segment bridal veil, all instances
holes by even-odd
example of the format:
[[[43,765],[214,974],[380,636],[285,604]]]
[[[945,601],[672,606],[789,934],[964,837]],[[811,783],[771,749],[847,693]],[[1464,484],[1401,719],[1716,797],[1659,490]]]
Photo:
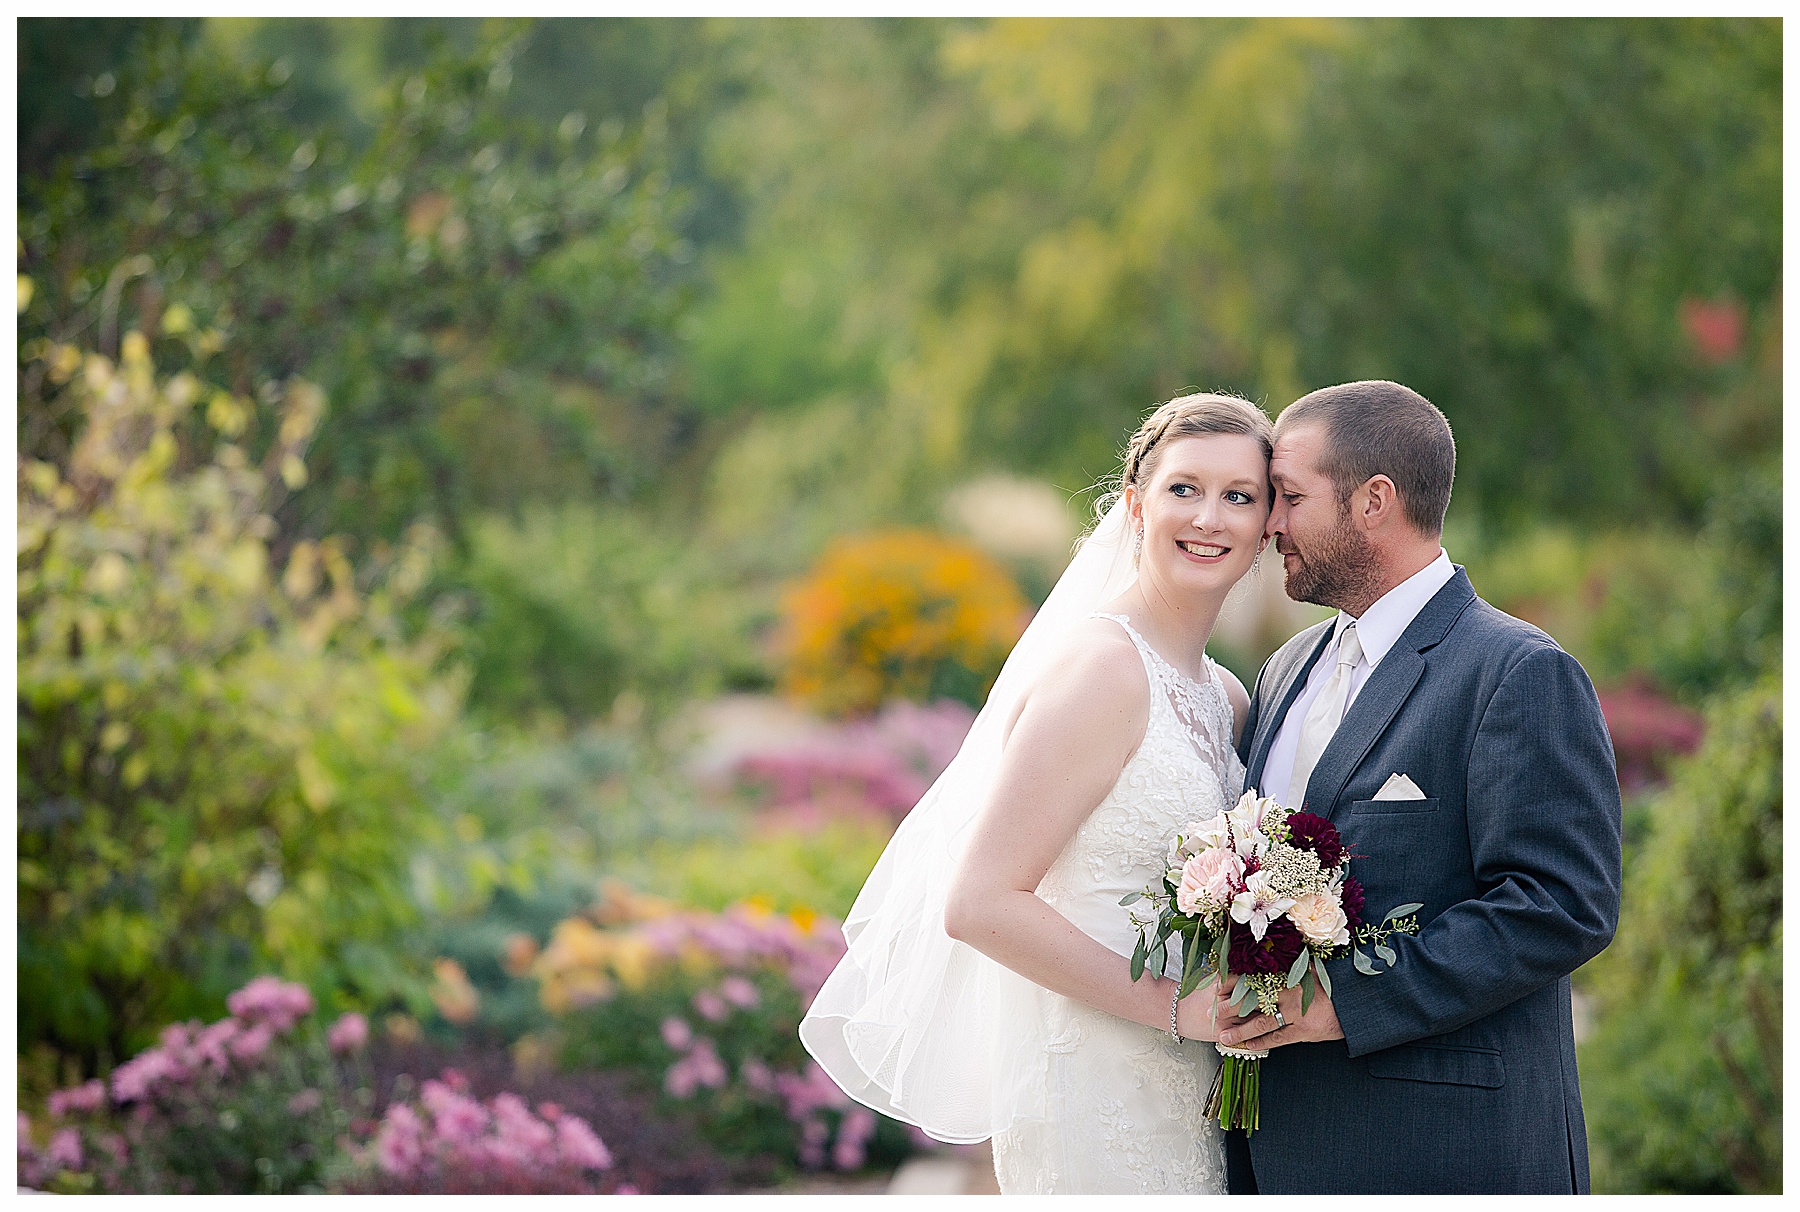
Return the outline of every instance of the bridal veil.
[[[857,1101],[893,1118],[915,1124],[933,1138],[952,1143],[974,1143],[1045,1113],[1043,1088],[1030,1074],[1043,1041],[1033,1040],[1029,1020],[1035,985],[946,934],[943,920],[948,891],[997,776],[1003,731],[1022,695],[1044,675],[1075,625],[1127,588],[1136,577],[1123,499],[1118,500],[1086,539],[1010,655],[957,756],[898,827],[843,924],[849,950],[820,991],[798,1029],[803,1044],[834,1081]]]

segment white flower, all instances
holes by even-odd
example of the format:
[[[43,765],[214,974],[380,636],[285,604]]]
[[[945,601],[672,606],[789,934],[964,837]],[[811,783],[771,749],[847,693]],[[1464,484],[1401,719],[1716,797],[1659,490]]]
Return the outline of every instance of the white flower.
[[[1231,917],[1238,922],[1248,924],[1255,939],[1259,941],[1264,937],[1270,920],[1279,917],[1295,904],[1292,898],[1277,896],[1269,886],[1266,874],[1260,870],[1247,878],[1245,889],[1233,898],[1231,906]]]

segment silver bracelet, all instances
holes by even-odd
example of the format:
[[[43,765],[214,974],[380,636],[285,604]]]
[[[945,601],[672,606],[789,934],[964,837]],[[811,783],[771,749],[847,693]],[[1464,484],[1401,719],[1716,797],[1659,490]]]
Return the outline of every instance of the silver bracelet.
[[[1175,983],[1175,993],[1171,1001],[1170,1022],[1170,1033],[1173,1041],[1177,1046],[1185,1042],[1178,1029],[1178,1009],[1180,998],[1180,982],[1178,979]]]

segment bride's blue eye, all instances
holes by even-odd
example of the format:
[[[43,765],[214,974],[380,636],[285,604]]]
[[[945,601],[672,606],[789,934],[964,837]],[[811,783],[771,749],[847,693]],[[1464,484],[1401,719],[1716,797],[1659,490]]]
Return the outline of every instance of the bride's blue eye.
[[[1179,483],[1171,486],[1170,491],[1177,496],[1184,496],[1188,495],[1193,491],[1192,486],[1184,483]]]
[[[1255,500],[1254,496],[1242,490],[1230,490],[1226,495],[1228,500],[1241,504],[1254,504]]]

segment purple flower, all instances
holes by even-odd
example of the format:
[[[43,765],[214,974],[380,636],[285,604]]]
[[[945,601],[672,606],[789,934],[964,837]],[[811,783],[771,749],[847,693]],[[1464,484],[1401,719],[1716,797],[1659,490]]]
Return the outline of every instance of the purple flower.
[[[730,1014],[730,1008],[718,992],[710,989],[702,989],[695,994],[692,1000],[695,1007],[702,1017],[712,1022],[721,1022]]]
[[[105,1104],[105,1085],[100,1079],[93,1079],[80,1085],[52,1093],[47,1102],[51,1115],[59,1117],[71,1111],[87,1112],[96,1111]]]
[[[436,1139],[452,1145],[471,1143],[479,1139],[488,1128],[489,1115],[479,1102],[455,1091],[442,1081],[427,1079],[421,1086],[420,1102],[431,1112]]]
[[[687,1058],[694,1067],[695,1078],[700,1086],[714,1089],[723,1087],[728,1082],[728,1073],[711,1040],[701,1036]]]
[[[424,1162],[424,1130],[422,1122],[412,1108],[403,1103],[391,1105],[385,1113],[375,1143],[378,1162],[383,1170],[398,1177],[408,1177],[418,1172]]]
[[[1341,837],[1335,827],[1323,818],[1309,812],[1295,812],[1287,818],[1291,843],[1298,848],[1315,851],[1322,867],[1327,870],[1335,869],[1341,861],[1343,853]]]
[[[752,1090],[761,1093],[773,1093],[776,1088],[774,1075],[766,1064],[759,1059],[753,1057],[745,1060],[740,1064],[739,1074],[745,1085]]]
[[[242,1025],[236,1019],[227,1017],[201,1029],[193,1038],[189,1052],[198,1062],[210,1065],[221,1075],[229,1069],[228,1047],[242,1029]]]
[[[345,1054],[359,1050],[366,1044],[369,1034],[368,1020],[361,1014],[353,1011],[343,1014],[327,1031],[327,1044],[334,1053]]]
[[[760,1003],[760,994],[755,985],[740,975],[733,974],[725,977],[720,983],[719,992],[727,1002],[744,1009],[752,1008]]]
[[[497,1158],[525,1168],[550,1161],[556,1140],[555,1130],[533,1115],[523,1101],[514,1093],[501,1093],[491,1101],[496,1136],[489,1146],[490,1152]]]
[[[185,1079],[185,1071],[179,1069],[163,1048],[150,1048],[120,1066],[111,1074],[112,1095],[115,1102],[122,1104],[140,1101],[149,1097],[157,1085],[165,1081]]]
[[[310,992],[302,985],[282,981],[277,977],[267,975],[256,978],[227,997],[227,1005],[232,1014],[253,1024],[268,1022],[276,1033],[286,1032],[299,1020],[312,1012],[315,1004]]]
[[[1342,891],[1342,905],[1347,921],[1348,928],[1353,936],[1363,922],[1363,914],[1365,910],[1365,894],[1362,885],[1354,878],[1346,877]]]
[[[578,1117],[566,1114],[555,1117],[557,1151],[562,1160],[584,1169],[605,1169],[611,1166],[613,1160],[607,1147],[586,1121]]]
[[[53,1164],[61,1169],[76,1170],[81,1169],[83,1156],[80,1135],[76,1128],[63,1128],[53,1135],[45,1152],[45,1157]]]
[[[286,1106],[289,1114],[297,1116],[304,1115],[318,1108],[323,1103],[323,1096],[318,1089],[309,1087],[300,1091],[288,1099]]]
[[[1241,975],[1286,972],[1298,956],[1305,943],[1304,936],[1286,916],[1270,921],[1262,939],[1257,940],[1247,925],[1231,922],[1228,967],[1230,972]]]
[[[691,1029],[685,1021],[676,1017],[669,1017],[664,1019],[661,1025],[661,1037],[670,1048],[679,1051],[685,1050],[692,1042],[694,1037]]]
[[[271,1021],[262,1021],[232,1038],[227,1045],[233,1056],[246,1061],[255,1061],[264,1054],[272,1043],[277,1029]]]
[[[690,1058],[684,1057],[670,1066],[665,1075],[664,1087],[667,1092],[675,1098],[684,1099],[692,1096],[698,1087],[698,1080]]]

